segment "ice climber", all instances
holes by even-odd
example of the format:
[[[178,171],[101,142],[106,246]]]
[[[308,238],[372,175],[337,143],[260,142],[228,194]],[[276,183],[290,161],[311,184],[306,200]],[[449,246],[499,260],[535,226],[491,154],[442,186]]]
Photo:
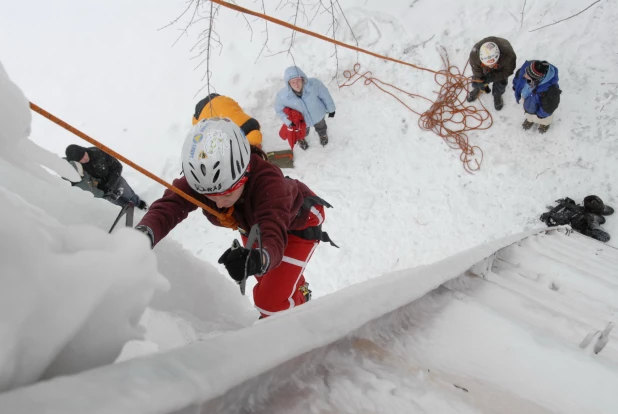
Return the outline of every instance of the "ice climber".
[[[288,127],[295,128],[296,126],[283,109],[290,108],[301,113],[306,125],[306,136],[308,136],[312,126],[315,127],[317,133],[320,139],[320,144],[324,146],[328,143],[327,125],[325,119],[326,113],[332,119],[335,115],[335,104],[326,86],[318,78],[308,78],[302,70],[296,66],[291,66],[286,69],[284,73],[285,87],[279,91],[277,95],[274,109],[284,124]],[[304,150],[308,149],[308,144],[305,138],[297,141],[298,145]]]
[[[96,198],[100,196],[116,205],[123,206],[130,202],[136,207],[143,210],[147,210],[147,205],[132,189],[121,175],[123,166],[117,159],[95,147],[86,148],[76,145],[70,145],[65,150],[66,158],[77,171],[82,178],[81,182],[72,184],[93,193]]]
[[[227,118],[211,118],[200,121],[192,128],[186,137],[181,156],[184,176],[173,181],[173,185],[208,206],[201,211],[212,224],[239,230],[244,245],[251,228],[257,223],[261,232],[262,252],[256,246],[234,246],[226,250],[219,259],[219,263],[224,265],[232,279],[239,282],[245,277],[245,263],[248,276],[255,276],[257,282],[253,291],[254,303],[263,318],[302,304],[310,299],[310,292],[303,273],[320,241],[331,241],[321,229],[325,216],[324,207],[332,207],[300,181],[284,177],[280,169],[266,161],[264,153],[258,148],[250,145],[243,131]],[[166,190],[162,197],[153,203],[136,228],[149,236],[153,247],[198,207],[170,190]]]
[[[538,131],[543,134],[548,130],[553,119],[553,113],[559,107],[561,91],[558,84],[558,69],[546,61],[532,60],[534,61],[526,61],[516,73],[513,82],[513,89],[518,104],[521,98],[525,99],[523,103],[526,118],[522,125],[524,130],[528,130],[535,124],[539,124]]]
[[[467,98],[468,102],[472,102],[476,100],[482,90],[490,92],[489,84],[493,84],[493,90],[494,106],[497,111],[501,110],[504,104],[502,96],[508,84],[508,79],[513,73],[516,67],[516,55],[510,43],[505,39],[491,36],[486,38],[475,44],[470,53],[469,60],[473,75],[472,89]]]

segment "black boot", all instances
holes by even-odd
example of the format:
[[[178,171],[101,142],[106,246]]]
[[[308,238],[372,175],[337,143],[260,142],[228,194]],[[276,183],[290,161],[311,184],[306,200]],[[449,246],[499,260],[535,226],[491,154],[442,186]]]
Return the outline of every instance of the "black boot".
[[[323,147],[324,146],[328,144],[328,136],[326,135],[318,137],[320,138],[320,143]]]
[[[596,220],[593,220],[590,226],[590,227],[584,234],[590,237],[602,242],[606,242],[610,240],[610,235],[602,229],[599,225]]]
[[[478,98],[480,91],[481,90],[477,88],[473,88],[472,91],[470,91],[467,97],[467,101],[469,102],[473,102]]]
[[[503,100],[502,95],[494,95],[494,106],[497,111],[499,111],[503,108],[504,104]]]
[[[309,148],[308,144],[305,139],[301,140],[298,140],[297,142],[301,149],[306,150]]]
[[[538,130],[539,133],[544,134],[550,127],[550,125],[539,125]]]
[[[522,128],[525,130],[529,130],[534,124],[534,123],[527,120],[525,120],[522,125]]]
[[[597,215],[610,215],[614,213],[614,209],[612,207],[605,205],[599,197],[594,195],[591,195],[584,198],[584,202],[583,203],[584,207],[588,212],[593,213]]]
[[[138,209],[146,211],[148,208],[148,206],[146,202],[142,200],[141,199],[136,207],[138,208]]]

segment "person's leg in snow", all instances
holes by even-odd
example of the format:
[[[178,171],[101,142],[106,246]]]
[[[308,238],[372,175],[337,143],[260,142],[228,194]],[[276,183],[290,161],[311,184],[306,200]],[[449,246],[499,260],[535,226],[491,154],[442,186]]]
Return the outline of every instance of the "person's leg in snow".
[[[288,243],[284,251],[283,260],[281,264],[260,277],[256,276],[257,283],[253,291],[255,305],[263,318],[274,314],[306,303],[310,297],[310,292],[304,277],[304,271],[319,241],[315,240],[306,240],[294,235],[288,234]],[[317,205],[312,207],[306,227],[312,227],[322,224],[325,216],[323,206]]]
[[[322,120],[315,124],[314,126],[320,138],[320,144],[323,146],[327,144],[328,143],[327,126],[325,119],[322,119]]]
[[[501,110],[504,104],[502,96],[505,93],[506,87],[508,84],[508,79],[505,80],[494,82],[492,86],[492,92],[494,100],[494,106],[497,111]]]

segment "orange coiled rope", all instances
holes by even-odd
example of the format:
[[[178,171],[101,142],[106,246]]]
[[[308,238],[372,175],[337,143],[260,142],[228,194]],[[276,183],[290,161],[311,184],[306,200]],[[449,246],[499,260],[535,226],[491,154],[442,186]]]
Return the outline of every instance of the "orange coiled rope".
[[[457,67],[450,64],[446,55],[442,57],[446,70],[437,71],[433,77],[440,88],[435,101],[421,95],[408,92],[394,85],[382,81],[374,77],[370,71],[360,73],[360,64],[355,64],[352,71],[346,70],[343,74],[347,80],[339,87],[341,88],[354,85],[359,79],[364,79],[364,85],[374,85],[383,92],[393,97],[409,110],[419,116],[419,126],[423,129],[432,131],[443,139],[451,148],[461,150],[460,158],[467,172],[472,173],[479,170],[483,159],[483,153],[480,147],[469,144],[467,132],[474,130],[484,130],[490,128],[493,122],[491,115],[485,108],[479,109],[471,105],[466,105],[465,98],[460,98],[463,92],[468,90],[470,79],[462,75]],[[412,108],[393,93],[385,88],[389,87],[410,97],[423,99],[431,104],[430,110],[420,113]],[[486,120],[490,120],[488,124],[483,126]]]
[[[234,230],[238,229],[238,223],[232,215],[234,210],[233,207],[229,209],[223,214],[215,210],[179,189],[173,186],[147,170],[134,163],[118,153],[62,120],[31,102],[30,103],[31,109],[53,122],[79,137],[90,143],[108,154],[118,159],[177,194],[192,203],[201,208],[218,219],[222,226],[230,228]]]

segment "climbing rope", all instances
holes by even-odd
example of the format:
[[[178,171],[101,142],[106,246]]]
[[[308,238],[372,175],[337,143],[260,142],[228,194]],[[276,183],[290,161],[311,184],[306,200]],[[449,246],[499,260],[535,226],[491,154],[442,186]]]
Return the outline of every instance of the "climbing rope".
[[[229,208],[224,214],[215,210],[179,189],[170,184],[148,171],[106,146],[79,130],[45,110],[30,101],[31,109],[53,122],[95,146],[110,155],[120,160],[146,176],[157,182],[188,201],[203,209],[217,218],[222,226],[230,228],[234,230],[238,229],[238,223],[233,216],[233,207]]]
[[[221,0],[209,0],[212,2],[236,11],[254,16],[339,46],[434,74],[434,78],[440,88],[435,101],[417,94],[413,94],[402,89],[373,77],[370,71],[359,74],[360,64],[355,64],[352,71],[348,70],[344,71],[344,75],[347,79],[339,88],[353,85],[362,77],[366,86],[372,84],[382,91],[390,95],[411,111],[419,116],[419,126],[423,129],[432,131],[444,140],[450,148],[461,150],[460,158],[466,171],[471,173],[479,170],[483,159],[483,153],[480,147],[474,145],[470,145],[467,132],[474,130],[485,130],[491,127],[493,120],[490,114],[482,104],[483,110],[467,104],[459,97],[463,91],[468,91],[471,79],[463,75],[467,66],[460,72],[456,66],[450,64],[448,57],[444,48],[442,58],[445,69],[437,71],[426,68],[407,62],[382,55],[324,36],[261,13]],[[395,95],[383,87],[390,87],[410,97],[422,98],[432,104],[430,109],[422,113],[415,111]],[[486,120],[490,120],[486,126],[481,126]]]
[[[370,70],[360,74],[360,64],[356,63],[351,71],[346,69],[343,74],[347,80],[339,86],[340,88],[352,86],[362,78],[365,85],[373,85],[383,92],[391,96],[412,112],[420,117],[418,123],[422,129],[433,131],[445,141],[449,147],[461,150],[460,158],[467,172],[472,173],[479,170],[483,157],[483,153],[480,147],[470,145],[468,139],[467,132],[474,130],[484,130],[490,128],[493,122],[491,115],[485,108],[479,109],[471,105],[466,105],[465,101],[460,98],[461,92],[466,92],[471,81],[460,73],[457,67],[450,64],[446,55],[443,58],[446,70],[436,72],[434,76],[436,83],[441,86],[435,101],[421,95],[412,93],[374,77]],[[393,89],[413,98],[420,98],[432,104],[430,109],[422,113],[415,110],[393,93],[385,88]],[[488,120],[490,122],[485,126],[481,126]]]

